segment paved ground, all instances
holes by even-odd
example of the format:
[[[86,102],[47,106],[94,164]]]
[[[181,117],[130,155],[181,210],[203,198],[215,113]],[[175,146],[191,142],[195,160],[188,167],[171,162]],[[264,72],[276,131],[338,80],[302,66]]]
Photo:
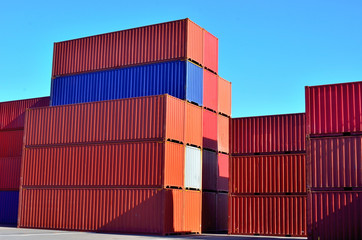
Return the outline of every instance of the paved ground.
[[[166,239],[206,239],[215,240],[228,239],[232,240],[236,239],[249,240],[261,239],[265,240],[278,239],[286,239],[290,240],[295,239],[305,239],[303,238],[280,238],[245,236],[229,236],[225,234],[213,234],[193,235],[189,235],[179,236],[181,235],[163,237],[155,236],[130,235],[110,234],[103,234],[93,233],[79,232],[61,231],[49,230],[27,229],[21,229],[10,227],[0,227],[0,239],[3,240],[43,240],[47,239],[56,240],[60,239],[65,240],[73,240],[77,239],[88,240],[123,240],[127,239],[136,240],[143,240]]]

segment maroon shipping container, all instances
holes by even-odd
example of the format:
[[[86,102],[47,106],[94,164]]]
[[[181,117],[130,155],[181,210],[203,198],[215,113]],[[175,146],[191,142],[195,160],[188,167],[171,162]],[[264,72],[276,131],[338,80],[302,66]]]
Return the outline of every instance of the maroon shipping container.
[[[327,85],[307,87],[305,89],[306,107],[307,135],[334,134],[337,134],[357,132],[362,133],[362,82],[355,82],[351,83],[347,83]]]
[[[23,189],[20,194],[20,200],[18,227],[85,231],[108,232],[163,234],[191,232],[201,233],[201,193],[174,189],[170,190],[150,189],[93,189],[89,188],[81,189]]]
[[[284,196],[286,195],[264,196],[245,195],[237,196],[231,195],[229,198],[229,234],[253,235],[258,234],[263,235],[286,236],[298,236],[305,237],[307,233],[306,206],[307,196]]]
[[[217,191],[219,191],[228,192],[229,188],[229,155],[221,153],[218,154],[217,166],[218,164],[217,171]]]
[[[197,63],[212,69],[217,72],[217,55],[215,57],[215,50],[217,54],[217,41],[199,26],[188,19],[180,20],[152,25],[120,31],[60,42],[54,44],[53,63],[52,77],[100,70],[123,67],[142,64],[180,59],[184,60],[189,59]],[[204,62],[204,56],[210,59]],[[205,45],[203,35],[206,35]]]
[[[203,150],[202,159],[202,188],[203,190],[216,191],[217,189],[217,182],[218,162],[218,153],[214,151],[210,151],[205,149]]]
[[[11,157],[7,158],[0,158],[0,189],[1,191],[6,190],[18,190],[19,188],[20,172],[21,161],[21,157]]]
[[[202,232],[227,232],[228,228],[227,229],[228,217],[228,195],[224,193],[208,192],[203,192],[202,197],[203,195],[202,204],[203,202],[202,209]]]
[[[215,74],[205,69],[204,68],[203,75],[203,106],[213,111],[217,111],[218,107],[218,76]]]
[[[23,130],[11,130],[9,131],[0,131],[0,158],[14,157],[18,157],[22,155],[23,140],[24,132]]]
[[[215,151],[217,151],[217,145],[218,147],[217,140],[217,120],[218,114],[213,112],[206,109],[202,109],[203,115],[203,148]]]
[[[6,130],[23,129],[24,127],[25,113],[26,109],[47,106],[49,106],[50,97],[41,97],[43,98],[38,98],[22,100],[6,102],[0,102],[0,130]]]
[[[237,156],[231,157],[230,166],[230,192],[234,194],[247,194],[260,193],[267,194],[271,193],[275,194],[290,193],[306,193],[306,154],[281,154],[279,155],[242,156]]]
[[[228,194],[224,193],[217,193],[216,196],[216,202],[217,206],[216,215],[216,230],[219,232],[227,232],[228,230]]]
[[[27,148],[24,151],[22,174],[22,186],[43,187],[75,187],[79,186],[86,187],[151,187],[157,188],[170,187],[176,187],[180,188],[184,186],[185,145],[171,142],[146,142],[113,143],[78,145],[54,146]]]
[[[167,95],[123,99],[70,105],[42,108],[29,110],[27,114],[27,121],[25,130],[25,145],[46,145],[76,143],[107,142],[155,140],[165,140],[169,139],[184,142],[185,128],[185,105],[190,104],[185,101]],[[197,131],[185,131],[189,134],[187,139],[196,139],[197,143],[190,142],[190,144],[199,144],[201,130]],[[188,114],[186,118],[193,118],[193,115]],[[195,110],[201,111],[201,107]],[[194,133],[196,136],[189,136]]]
[[[339,192],[329,191],[325,192],[312,192],[308,193],[308,239],[313,239],[317,240],[322,239],[333,239],[337,240],[350,239],[362,239],[362,191],[357,191],[351,192],[347,191]]]
[[[307,140],[308,153],[307,170],[308,168],[307,182],[308,188],[317,189],[332,188],[336,189],[341,188],[358,187],[362,187],[362,136],[357,136],[355,137],[344,137],[322,138],[311,138]]]
[[[218,72],[218,40],[216,37],[204,30],[203,33],[204,33],[203,37],[204,45],[204,57],[203,55],[204,66],[208,69],[216,73]]]
[[[306,150],[305,145],[305,113],[301,113],[297,114],[276,115],[256,117],[236,118],[231,119],[230,136],[231,155],[258,153],[297,152],[302,152]]]

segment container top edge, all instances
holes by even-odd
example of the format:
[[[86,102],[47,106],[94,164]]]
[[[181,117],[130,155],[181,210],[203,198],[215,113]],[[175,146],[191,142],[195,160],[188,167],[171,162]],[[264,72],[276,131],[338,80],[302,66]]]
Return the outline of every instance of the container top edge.
[[[50,98],[50,96],[42,96],[44,97],[39,97],[31,98],[23,99],[13,100],[0,102],[0,106],[2,104],[8,103],[19,102],[33,100],[39,99],[43,99]]]
[[[279,114],[269,115],[255,116],[239,117],[231,118],[232,120],[237,119],[241,119],[256,118],[272,117],[277,117],[292,115],[304,115],[305,117],[305,112],[301,112],[299,113],[295,113]]]

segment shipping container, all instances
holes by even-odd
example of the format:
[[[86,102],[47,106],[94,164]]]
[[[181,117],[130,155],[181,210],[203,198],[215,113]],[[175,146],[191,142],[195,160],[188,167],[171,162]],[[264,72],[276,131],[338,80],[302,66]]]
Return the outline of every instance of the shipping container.
[[[184,185],[186,189],[201,189],[202,187],[202,157],[201,150],[202,149],[191,146],[186,146],[185,151],[185,166],[184,177],[185,183]]]
[[[217,143],[217,126],[218,114],[203,108],[203,148],[210,150],[217,151],[218,144]]]
[[[17,221],[18,214],[19,196],[19,191],[0,191],[0,225],[16,225]]]
[[[305,113],[296,114],[276,115],[256,117],[236,118],[231,119],[230,136],[231,155],[262,153],[273,153],[298,152],[302,152],[306,151],[305,142]]]
[[[190,232],[200,232],[201,220],[198,215],[201,214],[201,195],[191,195],[184,190],[174,189],[163,190],[159,189],[129,189],[105,188],[39,189],[29,189],[23,188],[20,197],[19,218],[18,227],[85,231],[106,232],[139,233],[158,234],[162,235],[166,234]]]
[[[203,192],[202,195],[202,232],[206,233],[209,232],[215,232],[217,228],[217,215],[216,211],[217,209],[216,196],[216,192]]]
[[[15,157],[21,156],[22,154],[23,141],[24,131],[22,130],[8,130],[6,131],[0,131],[0,158]]]
[[[145,142],[112,143],[54,146],[27,148],[24,151],[22,177],[22,186],[45,187],[74,187],[78,186],[87,187],[152,187],[156,188],[171,187],[175,187],[182,188],[184,183],[184,173],[185,147],[181,144],[170,142]]]
[[[362,191],[356,191],[352,192],[348,191],[322,191],[320,192],[312,192],[308,193],[308,207],[307,211],[308,215],[308,239],[313,239],[317,240],[322,239],[340,240],[347,239],[362,239]]]
[[[86,72],[137,65],[148,63],[176,60],[185,60],[189,59],[199,64],[217,71],[215,64],[218,61],[209,55],[215,55],[215,40],[211,36],[207,36],[206,49],[204,46],[204,41],[203,37],[205,30],[188,19],[181,20],[163,23],[104,34],[55,43],[53,54],[53,66],[52,77],[67,75]],[[203,56],[211,58],[204,63]],[[206,50],[211,53],[205,53]]]
[[[202,161],[202,188],[203,190],[216,191],[217,189],[217,182],[218,160],[218,156],[217,152],[204,149],[203,148]]]
[[[268,196],[242,195],[238,196],[232,195],[229,198],[229,234],[252,235],[263,235],[286,236],[296,236],[305,237],[307,233],[306,206],[307,196],[290,196],[280,195]]]
[[[204,65],[207,69],[213,71],[214,73],[218,73],[218,38],[217,38],[205,30],[203,30],[204,51],[204,58],[203,56]]]
[[[222,114],[227,116],[231,116],[231,107],[232,91],[232,87],[231,82],[228,81],[220,77],[218,79],[218,112]]]
[[[297,194],[306,193],[306,154],[281,154],[279,155],[242,156],[235,157],[231,157],[230,176],[230,191],[234,194],[251,194],[255,193],[270,194],[277,194],[290,193]]]
[[[0,191],[5,190],[17,190],[19,189],[20,179],[21,159],[21,157],[9,157],[7,158],[0,158]],[[1,204],[0,207],[1,209]]]
[[[185,106],[186,106],[185,117],[185,138],[184,142],[189,143],[187,144],[199,147],[203,146],[202,145],[203,137],[203,128],[202,123],[203,125],[202,114],[202,107],[197,106],[193,104],[190,104],[186,103]]]
[[[169,139],[181,142],[184,142],[185,124],[185,105],[191,104],[168,95],[161,95],[155,96],[125,99],[78,104],[34,109],[28,111],[25,135],[25,146],[46,145],[92,142],[109,142],[151,140],[165,140]]]
[[[203,105],[204,107],[216,112],[218,109],[218,76],[215,74],[205,69],[203,73]]]
[[[224,193],[217,193],[216,196],[216,207],[217,205],[216,214],[216,231],[219,232],[227,232],[228,230],[228,194]]]
[[[217,119],[217,137],[218,151],[221,152],[225,153],[229,153],[229,126],[230,118],[222,115],[218,114]]]
[[[52,80],[51,97],[51,106],[90,102],[137,97],[156,95],[169,94],[175,97],[195,103],[201,106],[203,103],[203,69],[200,67],[188,61],[172,61],[117,69],[79,74],[75,75],[59,77]]]
[[[218,154],[218,158],[217,179],[217,191],[228,192],[229,188],[229,155],[221,153]]]
[[[305,88],[306,108],[307,135],[321,135],[350,133],[357,132],[362,133],[362,82],[357,82],[326,85],[307,87]]]
[[[40,98],[28,99],[23,100],[4,102],[0,102],[0,130],[9,130],[22,129],[24,128],[25,114],[26,109],[47,106],[49,106],[49,97],[44,97]]]
[[[357,136],[353,137],[344,137],[322,138],[311,138],[307,140],[308,154],[307,168],[308,172],[307,179],[307,184],[308,188],[317,189],[331,188],[338,189],[362,187],[362,136]]]

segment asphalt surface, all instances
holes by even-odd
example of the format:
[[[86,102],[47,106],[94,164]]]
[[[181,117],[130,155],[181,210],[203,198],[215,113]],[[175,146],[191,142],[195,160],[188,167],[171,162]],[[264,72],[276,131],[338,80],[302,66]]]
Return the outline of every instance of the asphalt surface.
[[[232,236],[224,234],[213,234],[191,235],[179,235],[162,237],[158,236],[133,235],[117,234],[106,234],[83,232],[62,231],[48,230],[30,229],[26,229],[11,227],[0,227],[0,240],[43,240],[47,239],[56,240],[60,239],[65,240],[73,240],[77,239],[88,240],[123,240],[127,239],[136,240],[143,240],[166,239],[204,239],[217,240],[226,239],[234,240],[232,239],[250,240],[261,239],[265,240],[280,239],[286,239],[290,240],[295,239],[306,239],[304,238],[289,238],[291,237],[283,238],[271,237],[249,236]]]

